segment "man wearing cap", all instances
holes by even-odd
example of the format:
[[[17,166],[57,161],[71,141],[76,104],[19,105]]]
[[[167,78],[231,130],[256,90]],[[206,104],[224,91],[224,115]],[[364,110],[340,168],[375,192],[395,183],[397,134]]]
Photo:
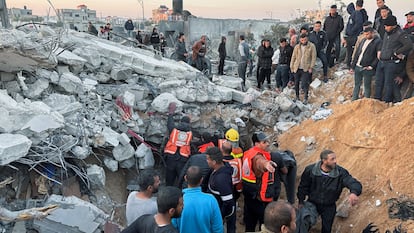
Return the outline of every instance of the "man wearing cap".
[[[245,152],[243,157],[242,172],[243,191],[244,199],[244,212],[245,232],[254,232],[256,227],[257,222],[263,224],[264,211],[266,204],[272,201],[275,189],[273,180],[276,164],[271,159],[270,153],[268,152],[269,144],[268,137],[262,132],[257,132],[253,134],[252,139],[254,146]]]
[[[173,114],[176,108],[176,104],[173,102],[169,104],[168,112],[169,111],[167,126],[169,133],[169,139],[164,149],[164,152],[166,156],[166,186],[174,186],[175,180],[180,174],[187,161],[191,154],[191,148],[190,144],[192,139],[192,134],[190,124],[190,118],[187,116],[182,117],[179,124],[175,127],[173,116]]]
[[[376,71],[375,94],[375,98],[379,100],[383,100],[387,103],[391,103],[394,101],[398,101],[401,97],[399,84],[400,85],[403,80],[395,75],[397,69],[400,64],[400,62],[404,60],[412,49],[412,43],[407,34],[398,26],[396,17],[391,15],[384,22],[386,34],[383,41],[380,53],[378,66]],[[384,95],[382,97],[383,90],[385,88]]]
[[[359,98],[360,86],[363,78],[364,82],[364,98],[371,98],[371,84],[372,78],[375,74],[375,70],[378,62],[378,54],[380,50],[381,46],[381,39],[375,35],[374,29],[370,27],[364,29],[364,38],[358,46],[359,47],[355,47],[354,55],[355,55],[351,63],[351,68],[354,72],[354,76],[355,84],[353,93],[352,100],[356,100]]]
[[[414,44],[414,11],[411,11],[406,14],[405,15],[407,19],[407,23],[404,25],[403,29],[410,37],[410,38]]]
[[[332,67],[334,64],[334,59],[331,58],[331,52],[333,47],[335,46],[335,57],[338,61],[340,54],[340,35],[344,28],[344,22],[342,16],[337,13],[337,5],[331,5],[329,15],[326,17],[324,22],[323,29],[326,33],[328,42],[326,52],[327,50],[327,59],[329,63],[329,67]]]

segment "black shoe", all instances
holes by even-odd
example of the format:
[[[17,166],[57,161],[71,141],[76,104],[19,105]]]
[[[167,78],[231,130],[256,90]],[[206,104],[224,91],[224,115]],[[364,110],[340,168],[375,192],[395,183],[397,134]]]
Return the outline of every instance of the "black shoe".
[[[323,78],[323,82],[326,83],[328,82],[328,78],[326,76]]]

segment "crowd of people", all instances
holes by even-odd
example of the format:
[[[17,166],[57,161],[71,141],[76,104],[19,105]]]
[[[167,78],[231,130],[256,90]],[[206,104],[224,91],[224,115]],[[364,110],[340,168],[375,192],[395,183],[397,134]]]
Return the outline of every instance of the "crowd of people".
[[[165,187],[160,187],[160,175],[152,170],[140,171],[138,182],[140,190],[129,193],[126,206],[127,228],[122,232],[149,233],[157,232],[204,233],[236,233],[238,198],[244,197],[243,218],[238,220],[244,223],[245,232],[297,232],[308,232],[315,223],[318,216],[322,218],[322,233],[331,232],[336,209],[336,202],[344,188],[350,189],[349,203],[355,206],[362,191],[361,183],[351,176],[346,169],[337,164],[335,152],[328,150],[322,151],[319,162],[304,168],[295,199],[296,181],[296,161],[294,155],[289,151],[270,150],[270,146],[273,141],[271,137],[263,132],[244,133],[247,126],[242,119],[235,119],[235,128],[229,128],[223,135],[213,134],[209,132],[198,133],[191,131],[191,119],[187,116],[182,116],[177,125],[173,119],[176,112],[176,103],[170,103],[168,110],[168,123],[169,137],[163,149],[165,162]],[[285,200],[279,200],[282,182],[286,192]],[[182,191],[181,195],[175,194],[177,189]],[[199,135],[199,140],[195,140],[195,135]],[[157,198],[152,197],[158,191]],[[165,192],[171,193],[165,196]]]

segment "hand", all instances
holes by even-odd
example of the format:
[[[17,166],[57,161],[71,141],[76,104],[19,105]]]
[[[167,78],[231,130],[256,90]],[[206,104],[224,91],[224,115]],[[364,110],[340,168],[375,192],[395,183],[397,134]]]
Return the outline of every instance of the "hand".
[[[351,206],[353,206],[357,204],[359,198],[356,194],[352,193],[351,193],[348,198],[348,200]]]
[[[397,76],[394,80],[394,82],[398,85],[400,85],[403,81],[403,79],[402,78]]]
[[[175,102],[171,102],[168,107],[168,112],[169,114],[173,114],[175,112],[176,108],[176,103]]]
[[[265,167],[267,171],[272,173],[275,172],[275,167],[276,169],[277,165],[275,162],[268,160],[265,166]]]
[[[310,73],[312,73],[312,68],[311,68],[307,71]]]
[[[378,233],[379,231],[376,225],[373,225],[373,223],[369,223],[363,230],[362,233]]]
[[[373,67],[369,66],[363,68],[366,70],[373,70]]]

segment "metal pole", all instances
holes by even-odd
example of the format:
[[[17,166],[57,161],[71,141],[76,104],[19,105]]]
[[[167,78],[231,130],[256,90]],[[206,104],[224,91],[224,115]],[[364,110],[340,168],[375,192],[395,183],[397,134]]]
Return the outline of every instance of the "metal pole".
[[[10,23],[8,15],[8,9],[7,11],[6,1],[4,0],[0,0],[0,17],[2,24],[4,28],[8,28],[10,27]]]

